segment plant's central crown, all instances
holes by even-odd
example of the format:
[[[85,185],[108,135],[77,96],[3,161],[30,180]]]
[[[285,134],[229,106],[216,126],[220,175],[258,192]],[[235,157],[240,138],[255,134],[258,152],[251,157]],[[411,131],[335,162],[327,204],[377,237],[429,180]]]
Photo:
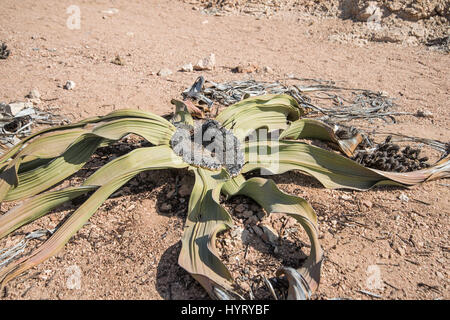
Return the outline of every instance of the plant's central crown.
[[[205,168],[211,170],[218,170],[224,167],[230,175],[234,176],[240,173],[245,161],[244,154],[241,148],[241,144],[231,131],[224,128],[215,120],[197,121],[193,127],[184,123],[175,125],[177,129],[171,139],[171,146],[175,153],[183,158],[184,161],[194,166]]]

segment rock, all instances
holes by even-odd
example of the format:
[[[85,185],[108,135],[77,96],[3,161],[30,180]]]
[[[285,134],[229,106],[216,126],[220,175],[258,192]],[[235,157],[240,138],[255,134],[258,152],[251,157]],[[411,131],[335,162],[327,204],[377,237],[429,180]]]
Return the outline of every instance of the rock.
[[[388,28],[390,29],[385,29],[381,32],[379,32],[373,33],[372,38],[373,41],[380,42],[400,43],[406,40],[407,39],[407,35],[403,29],[397,28]]]
[[[247,292],[251,291],[250,290],[250,285],[246,282],[241,282],[240,285],[241,289]]]
[[[68,90],[72,90],[74,89],[76,85],[75,82],[74,82],[70,80],[69,79],[63,87],[64,89]]]
[[[255,233],[257,235],[261,238],[263,239],[264,235],[264,233],[262,229],[258,226],[256,225],[254,225],[251,227],[252,229]]]
[[[5,43],[1,43],[0,41],[0,59],[6,59],[8,58],[10,54],[10,51],[11,50],[7,49],[7,45]]]
[[[213,70],[215,66],[216,62],[214,53],[211,53],[209,56],[202,59],[198,61],[196,65],[193,66],[194,70],[200,71],[209,70]]]
[[[164,77],[168,76],[172,74],[172,71],[171,70],[167,68],[162,68],[164,69],[159,70],[157,74],[159,76]]]
[[[175,192],[175,190],[173,189],[169,191],[168,190],[167,197],[168,198],[172,198],[174,196]]]
[[[117,14],[119,11],[119,9],[115,8],[110,8],[106,10],[101,11],[103,12],[102,13],[113,15],[113,14]]]
[[[231,233],[231,237],[233,238],[237,238],[237,239],[241,238],[242,240],[242,234],[244,230],[242,227],[236,227],[232,229]]]
[[[263,224],[261,224],[260,227],[263,231],[263,240],[270,243],[270,244],[275,245],[278,241],[279,237],[275,230],[273,230],[270,226]]]
[[[191,72],[195,69],[193,69],[193,65],[191,63],[187,63],[189,64],[186,64],[181,67],[181,71],[186,72]]]
[[[124,238],[127,238],[131,236],[131,231],[127,230],[122,234],[123,239]]]
[[[171,210],[172,209],[172,205],[168,203],[163,203],[160,208],[161,211],[166,212]]]
[[[179,188],[178,193],[181,197],[185,197],[191,194],[191,189],[190,185],[186,184],[184,184]]]
[[[122,58],[118,55],[116,55],[116,56],[111,62],[111,63],[122,66],[126,64],[125,63]]]
[[[368,1],[365,5],[365,7],[361,8],[358,14],[357,15],[357,19],[364,22],[369,20],[373,22],[380,22],[383,14],[381,9],[378,5],[376,1]]]
[[[428,110],[418,110],[416,114],[417,117],[432,118],[433,118],[433,113]]]
[[[48,269],[40,273],[38,277],[42,280],[46,281],[51,275],[53,272],[52,270]]]
[[[417,38],[413,36],[410,36],[404,40],[403,43],[404,45],[411,46],[416,46],[420,44],[418,39]]]
[[[252,216],[248,218],[245,222],[245,224],[255,224],[259,221],[258,220],[257,216],[253,215]]]
[[[33,107],[33,103],[29,102],[12,102],[14,103],[10,103],[7,105],[9,108],[11,115],[15,116],[16,115],[21,111],[25,109]]]
[[[248,230],[246,229],[245,228],[242,232],[241,236],[241,240],[243,244],[248,244],[250,241],[251,236]]]
[[[403,202],[407,202],[409,201],[409,197],[404,193],[402,193],[398,196],[399,197],[397,198]]]
[[[253,216],[253,212],[249,210],[247,210],[243,212],[242,215],[244,218],[251,218],[249,217]]]
[[[372,208],[373,207],[373,203],[371,201],[367,200],[363,200],[362,203],[362,204],[368,208]]]
[[[237,213],[241,213],[245,211],[246,210],[246,206],[243,204],[238,204],[235,208],[235,210]]]
[[[425,38],[427,35],[427,29],[423,26],[417,23],[415,23],[411,26],[410,33],[411,35],[418,38]]]
[[[347,201],[351,200],[354,198],[350,195],[344,194],[340,196],[341,199]]]
[[[265,66],[264,68],[263,66],[263,71],[264,73],[273,74],[274,72],[274,71],[271,67],[267,66]]]
[[[31,99],[40,99],[41,96],[38,90],[34,88],[35,89],[33,89],[24,97]]]
[[[405,250],[404,248],[399,246],[396,250],[399,255],[403,256],[405,254]]]
[[[239,65],[233,69],[232,68],[232,72],[239,73],[252,73],[258,71],[259,68],[257,64],[249,63],[246,65]]]

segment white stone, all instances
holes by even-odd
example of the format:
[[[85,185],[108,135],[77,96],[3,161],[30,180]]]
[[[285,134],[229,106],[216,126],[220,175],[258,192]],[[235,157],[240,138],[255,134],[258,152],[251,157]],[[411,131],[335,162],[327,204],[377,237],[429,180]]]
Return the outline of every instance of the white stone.
[[[263,69],[263,71],[264,73],[273,74],[274,71],[273,70],[270,66],[265,66]]]
[[[106,10],[101,11],[103,12],[102,13],[113,15],[113,14],[117,14],[119,11],[119,9],[115,8],[110,8]]]
[[[26,96],[26,98],[35,99],[39,99],[41,96],[38,90],[34,88],[34,89],[31,90]]]
[[[348,201],[353,199],[353,197],[349,195],[345,194],[344,194],[339,197],[343,200],[344,200]]]
[[[193,65],[191,63],[187,63],[189,64],[186,64],[181,67],[181,71],[186,72],[191,72],[195,69],[193,69]]]
[[[196,65],[193,68],[198,71],[209,70],[213,70],[215,66],[216,62],[215,55],[214,53],[211,53],[209,56],[202,59],[198,61]]]
[[[400,200],[403,202],[407,202],[409,201],[409,197],[404,193],[401,193],[398,198]]]
[[[368,21],[370,17],[371,21],[379,21],[381,20],[382,12],[376,1],[369,1],[366,7],[362,9],[360,13],[358,15],[358,19],[361,21]]]
[[[63,87],[64,89],[68,90],[72,90],[74,89],[76,85],[75,82],[74,82],[70,80],[69,79]]]
[[[159,76],[164,77],[168,76],[172,74],[172,71],[170,69],[164,68],[160,70],[157,74]]]

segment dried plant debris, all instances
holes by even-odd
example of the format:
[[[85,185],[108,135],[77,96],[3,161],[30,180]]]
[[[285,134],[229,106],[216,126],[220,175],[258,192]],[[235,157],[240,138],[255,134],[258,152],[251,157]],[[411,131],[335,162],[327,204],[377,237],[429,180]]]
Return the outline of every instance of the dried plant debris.
[[[6,265],[17,257],[24,253],[30,240],[38,239],[44,236],[53,234],[56,229],[39,229],[29,233],[20,241],[16,244],[8,248],[2,249],[0,251],[0,268]]]
[[[8,58],[10,54],[10,50],[8,48],[7,50],[7,45],[4,43],[2,43],[0,47],[0,59],[6,59]]]
[[[319,120],[328,121],[336,123],[349,121],[357,119],[364,119],[370,121],[374,119],[390,120],[395,123],[395,116],[410,114],[405,112],[392,111],[396,106],[393,100],[384,93],[361,89],[355,89],[336,86],[334,82],[317,79],[296,78],[295,76],[291,76],[286,79],[274,82],[268,82],[252,80],[234,81],[223,83],[216,83],[212,81],[206,81],[210,86],[204,87],[205,80],[201,77],[197,79],[193,86],[184,91],[182,96],[194,99],[211,107],[214,101],[226,107],[249,97],[270,94],[287,94],[296,99],[300,106],[310,111],[309,116],[314,117]],[[319,105],[312,100],[329,101],[328,106]],[[293,84],[282,84],[282,81],[297,81]]]
[[[436,38],[429,41],[426,44],[430,49],[444,52],[445,53],[450,53],[450,36],[446,36],[444,37]]]
[[[388,136],[383,143],[375,145],[376,147],[367,151],[359,151],[354,158],[355,161],[367,167],[392,172],[408,172],[428,168],[432,165],[428,164],[429,158],[427,157],[420,157],[421,150],[417,148],[412,148],[411,146],[407,146],[403,149],[397,144],[392,143],[392,136]]]
[[[182,95],[185,100],[190,98],[191,99],[197,100],[204,103],[210,108],[213,104],[214,102],[210,99],[208,98],[202,93],[205,81],[204,77],[200,75],[196,80],[192,86],[184,91]]]
[[[417,137],[413,137],[401,134],[395,133],[375,133],[377,134],[381,134],[396,137],[396,142],[412,142],[419,143],[423,145],[426,145],[435,150],[439,152],[444,154],[443,158],[444,157],[449,154],[450,154],[450,142],[445,143],[437,140],[423,138]]]
[[[350,158],[367,167],[392,172],[409,172],[431,167],[430,159],[425,156],[420,156],[421,151],[426,147],[438,151],[441,155],[438,161],[443,159],[450,154],[450,143],[444,143],[436,140],[406,136],[406,135],[391,133],[387,134],[383,133],[373,133],[374,136],[382,135],[387,137],[382,143],[377,143],[365,132],[352,126],[334,125],[334,131],[337,137],[342,140],[351,139],[358,134],[362,136],[362,140],[358,145],[354,153]],[[408,145],[404,142],[413,142]],[[399,143],[403,144],[400,147]]]
[[[67,118],[53,113],[49,111],[43,111],[33,106],[33,103],[29,102],[13,102],[8,104],[0,102],[0,147],[5,149],[10,148],[20,141],[21,138],[31,135],[33,126],[41,124],[52,125],[59,125],[66,124],[70,122]],[[0,151],[0,155],[4,152]]]

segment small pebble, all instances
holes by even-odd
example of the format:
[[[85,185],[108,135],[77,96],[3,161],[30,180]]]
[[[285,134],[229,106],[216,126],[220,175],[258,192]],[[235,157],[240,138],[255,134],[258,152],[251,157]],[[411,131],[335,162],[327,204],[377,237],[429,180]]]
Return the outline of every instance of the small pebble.
[[[172,209],[172,205],[168,203],[163,203],[160,208],[162,212],[163,211],[170,211]]]
[[[186,64],[181,67],[181,71],[186,72],[193,72],[194,69],[192,64],[191,63],[187,63],[189,64]]]
[[[417,117],[429,118],[433,118],[433,113],[431,111],[427,110],[418,110],[416,114]]]
[[[200,71],[209,70],[213,70],[215,66],[216,62],[214,53],[211,53],[209,56],[202,59],[198,61],[196,65],[193,66],[194,70]]]
[[[409,200],[409,198],[406,194],[402,193],[401,193],[398,198],[400,200],[403,202],[408,202]]]
[[[72,90],[74,89],[76,85],[74,81],[68,80],[64,86],[62,87],[67,90]]]
[[[33,89],[24,97],[31,99],[40,99],[41,96],[38,90],[37,89]]]
[[[164,68],[160,70],[159,71],[157,74],[159,76],[164,77],[168,76],[172,74],[172,71],[171,70],[167,68]]]

